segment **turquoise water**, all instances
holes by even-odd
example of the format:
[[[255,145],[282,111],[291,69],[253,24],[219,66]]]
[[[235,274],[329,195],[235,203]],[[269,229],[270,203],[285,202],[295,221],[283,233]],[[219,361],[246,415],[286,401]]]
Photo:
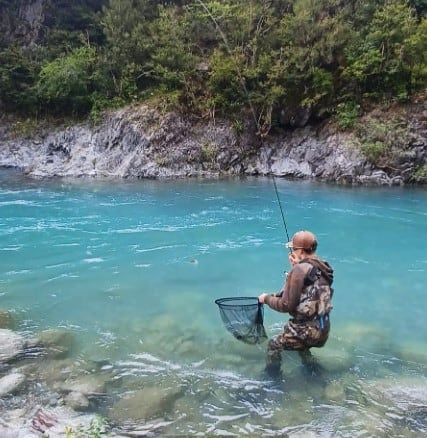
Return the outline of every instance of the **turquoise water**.
[[[406,403],[413,398],[415,387],[427,386],[427,297],[425,285],[427,277],[427,190],[412,188],[350,188],[329,186],[308,182],[276,180],[290,235],[301,228],[316,232],[319,242],[318,254],[335,268],[335,290],[331,337],[326,346],[314,352],[325,369],[321,381],[308,381],[297,357],[287,352],[284,357],[282,386],[272,391],[262,379],[265,345],[247,346],[230,337],[223,326],[213,299],[228,296],[256,296],[263,291],[278,291],[284,280],[284,271],[288,269],[285,231],[271,179],[256,179],[152,181],[31,180],[9,171],[0,172],[0,307],[13,312],[20,331],[29,334],[57,326],[74,332],[77,343],[73,354],[81,359],[111,362],[115,379],[137,379],[186,387],[164,434],[191,433],[279,434],[311,430],[319,436],[371,436],[397,430],[406,436],[427,432],[427,404],[420,415],[420,399],[413,401],[416,412],[408,421],[402,395],[375,398],[378,387],[396,395],[395,385],[406,387]],[[265,308],[265,325],[269,336],[279,333],[286,316]],[[116,397],[129,388],[114,388]]]

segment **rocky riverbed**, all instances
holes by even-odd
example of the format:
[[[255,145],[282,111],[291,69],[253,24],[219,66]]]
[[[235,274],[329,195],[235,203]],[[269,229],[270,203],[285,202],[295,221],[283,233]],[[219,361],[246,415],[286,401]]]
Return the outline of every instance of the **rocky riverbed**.
[[[425,350],[413,348],[408,351],[397,351],[393,360],[353,349],[364,340],[365,348],[377,351],[389,341],[387,332],[374,327],[351,324],[341,330],[340,337],[330,339],[327,348],[315,352],[322,365],[321,369],[308,372],[297,361],[287,358],[283,382],[277,383],[245,377],[245,364],[254,350],[246,350],[242,344],[234,344],[234,354],[230,354],[228,345],[210,342],[205,346],[179,335],[173,341],[172,349],[189,357],[195,352],[205,357],[213,347],[221,359],[221,376],[213,374],[215,370],[201,362],[181,364],[160,360],[151,354],[150,344],[145,346],[146,352],[116,363],[89,360],[75,350],[75,335],[69,329],[54,328],[36,334],[20,332],[10,328],[12,320],[9,312],[2,310],[0,315],[0,434],[2,438],[110,437],[175,436],[181,434],[243,436],[287,436],[294,438],[318,436],[316,430],[328,430],[330,421],[339,423],[341,432],[347,427],[352,434],[359,426],[368,436],[391,436],[414,436],[426,430],[427,382],[422,371],[427,365]],[[170,332],[175,323],[173,318],[160,317],[150,323],[153,346],[161,342],[163,332]],[[211,426],[207,424],[210,410],[220,399],[228,407],[223,416],[213,416]],[[314,415],[313,398],[326,408],[315,424],[307,425],[307,419]],[[242,412],[234,406],[243,394],[251,402]],[[241,368],[242,376],[226,371],[231,363]],[[282,409],[270,411],[266,399],[275,401]],[[263,417],[264,430],[252,426]],[[367,375],[367,369],[373,369],[373,374]],[[362,362],[363,372],[358,372]]]

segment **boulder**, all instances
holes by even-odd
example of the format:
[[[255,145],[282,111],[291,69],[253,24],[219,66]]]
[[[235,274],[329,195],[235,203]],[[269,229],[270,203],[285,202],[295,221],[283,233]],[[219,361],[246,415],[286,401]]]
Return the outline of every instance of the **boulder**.
[[[18,391],[21,386],[23,385],[26,380],[26,378],[24,374],[16,372],[13,372],[1,378],[0,379],[0,397],[8,394],[12,394]]]
[[[88,410],[90,406],[90,402],[88,398],[83,394],[79,392],[75,391],[76,392],[71,392],[65,397],[65,401],[66,405],[76,411],[86,411]]]

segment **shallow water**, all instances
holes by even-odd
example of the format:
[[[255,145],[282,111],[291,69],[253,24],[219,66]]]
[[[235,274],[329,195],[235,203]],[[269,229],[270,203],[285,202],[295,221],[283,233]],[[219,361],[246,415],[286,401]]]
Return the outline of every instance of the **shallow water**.
[[[119,426],[141,431],[160,430],[162,434],[273,435],[311,433],[315,436],[416,436],[427,432],[427,330],[425,281],[427,269],[427,190],[410,188],[356,188],[336,187],[307,182],[276,180],[290,235],[302,228],[316,232],[319,242],[318,254],[335,268],[334,296],[331,337],[324,348],[313,351],[321,367],[312,375],[292,352],[284,355],[282,380],[273,383],[262,375],[266,345],[244,345],[226,333],[213,300],[228,296],[256,296],[263,291],[279,291],[289,264],[283,244],[287,239],[272,181],[264,178],[233,179],[222,181],[199,180],[157,181],[30,180],[7,170],[0,172],[0,308],[12,311],[22,332],[29,335],[51,327],[68,328],[77,341],[72,357],[105,364],[113,377],[105,401],[96,408]],[[117,404],[124,394],[146,387],[179,390],[171,406],[165,406],[164,416],[149,423],[129,414],[126,425],[120,424],[127,414],[117,419]],[[279,333],[286,316],[265,308],[265,324],[269,336]]]

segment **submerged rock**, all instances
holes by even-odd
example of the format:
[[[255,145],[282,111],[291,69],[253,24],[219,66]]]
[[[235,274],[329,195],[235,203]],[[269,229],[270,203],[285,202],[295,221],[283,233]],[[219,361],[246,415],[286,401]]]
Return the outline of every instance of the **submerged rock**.
[[[345,388],[343,382],[338,381],[334,381],[332,382],[326,386],[324,393],[325,397],[328,401],[332,401],[342,403],[344,402],[346,397],[346,393]]]
[[[44,357],[32,365],[31,370],[32,374],[36,375],[37,378],[45,382],[50,386],[54,387],[61,384],[68,379],[72,379],[76,378],[82,374],[87,372],[87,367],[80,362],[69,358],[65,359],[53,359],[46,357]]]
[[[370,399],[374,400],[381,404],[386,408],[391,407],[395,409],[396,406],[405,411],[422,406],[427,406],[427,379],[418,377],[400,377],[398,378],[387,378],[369,381],[364,383],[364,390]]]
[[[7,311],[0,309],[0,328],[9,329],[13,329],[15,326],[15,321],[11,313]]]
[[[57,385],[57,389],[66,392],[77,392],[86,395],[96,395],[103,394],[108,380],[107,376],[96,373],[92,373],[87,375],[82,375],[75,378],[65,380]]]
[[[163,418],[173,412],[175,403],[179,398],[183,396],[183,389],[179,388],[147,387],[126,395],[111,408],[110,418],[119,423],[124,423],[128,421],[132,421],[136,422],[158,418]]]
[[[44,331],[39,334],[35,343],[43,348],[43,353],[48,356],[52,358],[64,358],[68,356],[74,345],[74,335],[70,332],[66,330],[57,328],[55,329],[51,329]]]
[[[375,325],[370,325],[367,323],[350,323],[336,329],[339,334],[336,338],[342,343],[347,344],[348,348],[359,348],[361,347],[365,350],[370,350],[378,352],[383,351],[391,346],[393,338],[392,337],[389,329]]]

